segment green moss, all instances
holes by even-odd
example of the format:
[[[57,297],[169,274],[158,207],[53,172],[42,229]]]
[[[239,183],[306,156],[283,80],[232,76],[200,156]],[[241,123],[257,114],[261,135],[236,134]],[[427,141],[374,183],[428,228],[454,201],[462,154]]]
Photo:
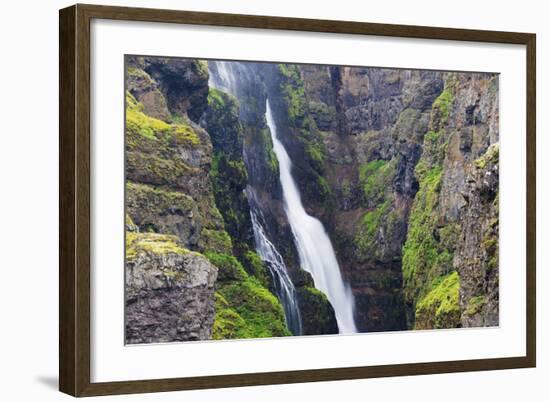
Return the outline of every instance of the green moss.
[[[249,277],[243,281],[235,282],[223,287],[219,291],[228,302],[230,307],[241,316],[246,323],[245,329],[238,333],[236,338],[255,338],[285,336],[292,335],[286,327],[283,309],[277,298],[270,292],[254,277]]]
[[[386,198],[386,192],[391,191],[394,178],[395,178],[397,163],[398,159],[395,158],[390,161],[380,160],[375,160],[363,165],[359,169],[359,175],[360,181],[363,186],[364,196],[367,206],[373,206],[383,202]]]
[[[460,327],[460,323],[459,290],[460,285],[458,273],[456,271],[449,274],[422,299],[416,304],[415,321],[415,329],[442,328],[449,328]]]
[[[141,233],[126,231],[126,261],[132,261],[142,253],[162,254],[187,254],[189,251],[178,244],[178,240],[176,236],[153,233]]]
[[[203,228],[200,235],[201,241],[201,249],[204,249],[206,251],[222,253],[231,253],[233,245],[232,240],[229,234],[224,230],[219,230],[213,229]]]
[[[249,277],[244,280],[225,285],[216,292],[216,311],[213,329],[213,339],[236,339],[287,336],[291,335],[285,325],[283,309],[277,298],[264,287],[254,277]]]
[[[216,312],[213,330],[213,339],[274,337],[290,335],[285,323],[283,308],[278,299],[255,277],[249,276],[239,261],[233,255],[211,252],[204,252],[210,262],[218,268],[216,303]],[[247,256],[250,261],[260,271],[262,263],[258,256],[251,251]]]
[[[127,213],[125,216],[125,227],[126,231],[135,232],[139,231],[138,227],[135,224],[131,218]]]
[[[321,170],[326,157],[324,147],[320,143],[315,141],[310,143],[306,147],[306,153],[309,158],[315,163],[315,170]]]
[[[441,167],[434,167],[428,170],[423,166],[419,169],[417,165],[417,172],[420,183],[420,188],[416,195],[410,214],[407,238],[403,248],[402,266],[405,296],[409,303],[414,304],[416,300],[424,294],[433,280],[451,269],[453,255],[451,251],[441,244],[439,240],[434,237],[437,225],[436,209],[438,202],[440,183],[443,173]]]
[[[304,87],[299,68],[297,65],[287,64],[279,64],[279,71],[284,78],[281,84],[281,90],[285,100],[287,107],[288,116],[290,121],[300,127],[302,121],[306,115],[307,105],[305,94]]]
[[[480,295],[481,296],[477,296],[470,298],[467,305],[464,313],[469,316],[472,316],[477,314],[482,311],[482,310],[486,303],[486,300],[484,296]]]
[[[234,256],[229,254],[206,251],[204,254],[210,262],[218,268],[218,276],[217,281],[220,282],[237,281],[246,279],[248,275],[242,265]]]
[[[194,63],[194,67],[198,73],[202,81],[203,80],[208,80],[209,73],[208,68],[208,62],[205,60],[195,60]]]
[[[160,215],[174,214],[187,215],[196,209],[195,201],[189,196],[181,192],[159,188],[144,184],[139,184],[128,181],[126,185],[126,205],[129,216],[134,216],[135,221],[142,227],[154,224]],[[157,227],[154,231],[163,231]]]
[[[177,124],[169,124],[161,120],[146,115],[143,111],[143,105],[136,100],[129,92],[126,92],[126,131],[128,136],[139,135],[149,140],[154,141],[162,140],[165,144],[177,143],[197,145],[201,142],[195,131],[187,122],[181,121]]]
[[[247,323],[235,310],[230,307],[226,299],[219,292],[215,292],[215,308],[216,312],[212,330],[212,339],[216,340],[227,339],[243,338],[242,335],[247,332]]]
[[[248,182],[248,177],[244,162],[240,156],[238,160],[230,160],[223,152],[216,152],[214,156],[210,172],[210,179],[212,186],[217,207],[221,212],[223,218],[225,231],[231,236],[234,254],[241,256],[240,250],[244,248],[248,248],[251,229],[250,212],[247,198],[244,190]]]
[[[430,142],[432,143],[436,143],[440,138],[442,133],[440,132],[442,131],[433,132],[435,131],[430,131],[424,136],[425,140]]]
[[[297,294],[302,323],[303,335],[334,334],[339,333],[333,309],[325,294],[312,286],[302,286],[297,288]]]
[[[483,155],[475,161],[475,166],[479,169],[485,169],[488,164],[494,164],[498,163],[499,159],[499,144],[495,143],[490,146],[487,150],[484,155]]]
[[[224,92],[214,88],[209,88],[208,96],[207,99],[209,107],[217,109],[221,108],[225,106],[225,102],[223,98],[223,96]]]
[[[248,250],[242,256],[242,261],[243,265],[248,273],[253,276],[257,278],[262,285],[266,287],[269,285],[267,266],[256,252]]]
[[[451,90],[447,86],[443,91],[433,103],[433,108],[439,109],[441,116],[441,122],[444,123],[448,119],[450,112],[450,107],[454,100],[454,96]]]
[[[127,150],[126,155],[126,159],[127,165],[126,170],[129,177],[146,175],[148,181],[157,185],[164,185],[177,187],[180,179],[187,177],[192,170],[184,161],[178,158],[169,158],[161,157],[158,152],[147,153],[140,151],[135,151]]]
[[[169,133],[171,134],[168,140],[173,140],[177,142],[189,143],[193,145],[200,145],[200,140],[194,129],[191,126],[179,124],[180,125],[172,125],[173,130]]]
[[[375,257],[377,254],[377,250],[379,246],[377,238],[377,232],[382,225],[384,216],[387,214],[390,208],[390,202],[386,201],[364,215],[361,222],[356,236],[354,242],[361,258],[366,258]]]
[[[126,98],[126,130],[130,132],[139,134],[151,140],[156,140],[155,132],[166,131],[170,129],[170,125],[163,121],[150,117],[143,113],[143,106],[127,91]]]
[[[370,175],[379,170],[383,167],[387,165],[387,161],[386,160],[378,159],[379,160],[374,160],[368,163],[364,164],[359,167],[359,176],[361,181],[365,181]]]

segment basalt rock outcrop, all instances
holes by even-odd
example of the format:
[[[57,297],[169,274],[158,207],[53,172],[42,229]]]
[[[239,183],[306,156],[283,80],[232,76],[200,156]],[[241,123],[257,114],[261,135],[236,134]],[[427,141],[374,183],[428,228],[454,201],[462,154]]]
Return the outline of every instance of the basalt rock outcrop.
[[[214,303],[214,287],[217,275],[217,269],[203,255],[185,250],[178,245],[175,237],[159,234],[127,233],[126,273],[126,342],[130,344],[179,341],[206,340],[211,338],[215,314]]]

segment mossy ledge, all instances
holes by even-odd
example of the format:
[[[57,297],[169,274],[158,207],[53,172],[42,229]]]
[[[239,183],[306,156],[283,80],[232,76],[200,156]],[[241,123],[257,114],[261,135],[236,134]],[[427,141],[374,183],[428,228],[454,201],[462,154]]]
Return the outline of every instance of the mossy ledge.
[[[255,338],[289,336],[290,332],[286,326],[283,309],[278,299],[256,278],[249,275],[241,264],[233,255],[210,253],[205,254],[212,264],[218,267],[218,280],[216,284],[216,311],[213,329],[213,339]]]
[[[456,328],[461,327],[461,312],[459,304],[459,293],[460,283],[458,273],[455,271],[446,276],[422,299],[416,304],[415,321],[415,329],[452,328]]]

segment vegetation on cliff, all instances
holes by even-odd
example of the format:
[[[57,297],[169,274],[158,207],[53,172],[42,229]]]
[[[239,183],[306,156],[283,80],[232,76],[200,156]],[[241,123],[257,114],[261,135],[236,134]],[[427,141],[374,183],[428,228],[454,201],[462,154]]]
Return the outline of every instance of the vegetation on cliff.
[[[285,324],[283,309],[278,299],[255,277],[249,275],[239,261],[231,255],[208,252],[205,254],[212,264],[218,267],[218,279],[216,287],[216,312],[213,330],[213,339],[251,338],[286,336],[290,334]]]

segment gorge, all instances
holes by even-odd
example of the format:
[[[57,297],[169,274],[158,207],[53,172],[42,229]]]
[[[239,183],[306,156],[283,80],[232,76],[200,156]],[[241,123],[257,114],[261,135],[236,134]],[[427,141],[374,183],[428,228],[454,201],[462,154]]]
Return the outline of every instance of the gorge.
[[[382,68],[306,65],[127,56],[126,61],[126,343],[269,337],[444,328],[498,326],[498,75]]]

